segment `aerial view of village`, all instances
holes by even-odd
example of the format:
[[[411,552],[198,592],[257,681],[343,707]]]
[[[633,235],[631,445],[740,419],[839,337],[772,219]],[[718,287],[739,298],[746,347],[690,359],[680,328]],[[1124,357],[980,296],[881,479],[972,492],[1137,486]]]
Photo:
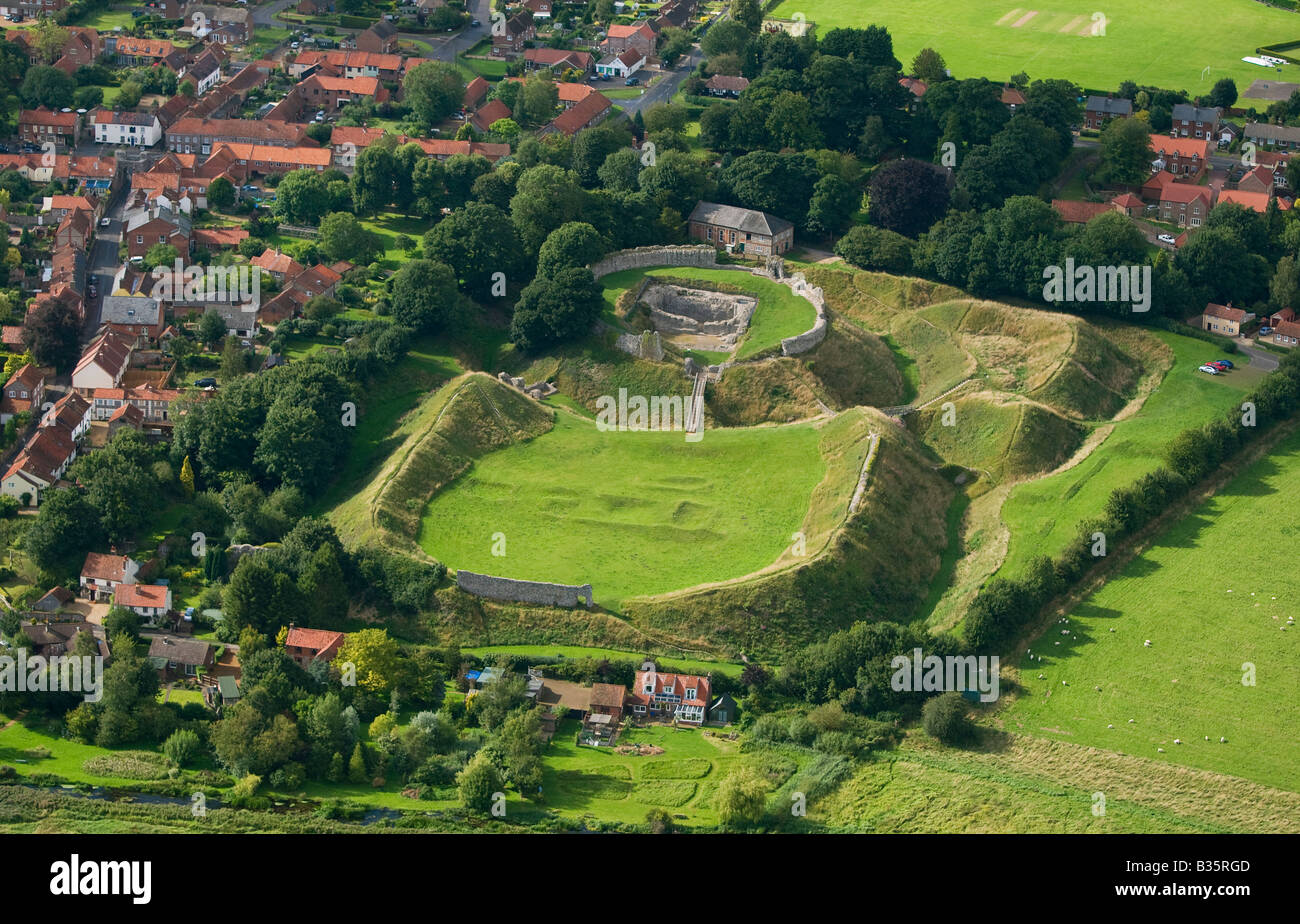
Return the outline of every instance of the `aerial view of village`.
[[[0,362],[0,833],[45,835],[523,833],[1252,835],[1300,832],[1300,579],[1286,563],[1300,520],[1285,496],[1300,480],[1300,13],[1294,0],[1174,0],[1041,9],[975,0],[0,0]]]

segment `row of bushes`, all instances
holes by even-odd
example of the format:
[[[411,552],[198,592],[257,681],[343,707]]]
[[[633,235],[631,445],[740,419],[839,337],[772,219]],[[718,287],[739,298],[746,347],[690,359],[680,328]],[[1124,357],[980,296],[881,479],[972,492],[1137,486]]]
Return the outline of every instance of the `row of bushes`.
[[[1214,344],[1224,353],[1233,354],[1238,352],[1237,342],[1232,338],[1204,330],[1198,327],[1193,327],[1170,318],[1159,318],[1154,320],[1152,326]]]
[[[994,578],[979,591],[966,616],[965,640],[974,650],[1005,650],[1052,599],[1074,587],[1107,552],[1145,527],[1172,505],[1188,496],[1201,482],[1276,423],[1287,420],[1300,409],[1300,355],[1293,354],[1282,359],[1277,371],[1265,378],[1246,399],[1241,408],[1201,426],[1183,430],[1164,450],[1165,463],[1128,485],[1112,491],[1100,517],[1082,523],[1073,542],[1053,560],[1041,555],[1031,561],[1024,575],[1016,579]]]

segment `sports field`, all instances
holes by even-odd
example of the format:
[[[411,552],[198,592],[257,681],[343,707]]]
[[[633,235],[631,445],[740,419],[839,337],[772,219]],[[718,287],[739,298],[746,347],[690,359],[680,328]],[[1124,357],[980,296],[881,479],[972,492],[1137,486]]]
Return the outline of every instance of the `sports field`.
[[[1300,791],[1295,775],[1295,729],[1300,727],[1300,628],[1287,623],[1300,609],[1300,580],[1290,568],[1276,567],[1270,551],[1292,547],[1298,529],[1294,515],[1294,486],[1300,471],[1300,433],[1285,440],[1195,511],[1156,539],[1150,548],[1032,646],[1032,653],[1044,657],[1019,664],[1024,692],[1001,715],[1008,731],[1043,736],[1237,776],[1282,789]]]
[[[1032,78],[1067,78],[1094,90],[1112,89],[1125,80],[1205,94],[1219,78],[1233,77],[1242,92],[1254,78],[1300,81],[1300,67],[1285,65],[1280,72],[1241,61],[1262,45],[1300,39],[1300,15],[1249,0],[1172,0],[1154,5],[1143,0],[1114,0],[1105,4],[1086,4],[1073,0],[1055,0],[1053,5],[997,0],[785,0],[772,15],[791,19],[797,12],[816,24],[819,37],[836,27],[886,26],[893,38],[895,53],[906,69],[917,52],[927,46],[939,51],[956,78],[984,76],[999,81],[1024,70]],[[1105,18],[1093,21],[1099,10]]]
[[[826,467],[819,453],[820,432],[811,425],[705,430],[701,442],[686,443],[683,432],[599,431],[594,422],[561,411],[552,430],[528,442],[484,455],[427,506],[419,534],[421,547],[451,567],[517,579],[593,585],[595,602],[614,608],[626,596],[661,593],[707,582],[739,577],[774,563],[808,513],[814,487],[822,480]],[[505,535],[505,555],[493,555],[496,533]]]

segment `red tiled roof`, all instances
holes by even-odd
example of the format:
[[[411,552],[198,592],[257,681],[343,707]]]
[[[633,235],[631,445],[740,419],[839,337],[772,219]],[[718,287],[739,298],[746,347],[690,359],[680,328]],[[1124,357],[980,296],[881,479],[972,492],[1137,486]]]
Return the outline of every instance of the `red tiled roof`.
[[[1230,203],[1237,204],[1263,214],[1267,209],[1270,196],[1268,192],[1253,192],[1238,190],[1229,190],[1225,189],[1220,192],[1218,204]]]
[[[1064,221],[1071,223],[1086,223],[1098,215],[1114,209],[1110,203],[1096,203],[1083,201],[1065,200],[1053,199],[1051,205],[1061,216]]]
[[[1203,199],[1208,206],[1211,200],[1211,193],[1208,187],[1179,183],[1169,183],[1159,190],[1159,197],[1161,201],[1170,201],[1185,204],[1189,204],[1198,199]]]
[[[1203,313],[1204,316],[1240,322],[1245,320],[1247,312],[1239,308],[1208,303]]]
[[[609,99],[601,93],[597,92],[590,95],[555,118],[550,124],[555,129],[569,135],[574,134],[603,112],[611,108],[612,104]]]
[[[1206,139],[1184,138],[1175,138],[1167,135],[1151,134],[1151,141],[1152,150],[1157,156],[1170,155],[1176,155],[1180,157],[1197,157],[1203,161],[1208,159],[1210,152],[1210,141]]]
[[[126,567],[130,560],[127,556],[115,555],[91,552],[87,555],[81,571],[81,577],[89,579],[95,579],[113,582],[120,582],[124,580],[126,575]]]
[[[165,585],[119,584],[114,589],[114,604],[129,607],[140,607],[163,608],[167,605],[166,600],[169,587]]]

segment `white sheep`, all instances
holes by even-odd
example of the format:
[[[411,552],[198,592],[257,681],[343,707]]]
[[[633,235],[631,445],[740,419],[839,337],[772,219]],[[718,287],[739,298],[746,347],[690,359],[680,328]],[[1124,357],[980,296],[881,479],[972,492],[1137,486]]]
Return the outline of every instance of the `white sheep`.
[[[1164,749],[1163,748],[1159,748],[1157,749],[1159,753],[1164,753]]]
[[[1174,743],[1179,745],[1182,744],[1181,739],[1174,739]]]
[[[1226,743],[1227,741],[1226,737],[1222,737],[1219,739],[1221,744],[1222,743]]]
[[[1133,724],[1135,723],[1135,719],[1131,718],[1128,720],[1129,724]]]
[[[1113,729],[1114,727],[1114,725],[1112,724],[1108,724],[1108,729]]]

